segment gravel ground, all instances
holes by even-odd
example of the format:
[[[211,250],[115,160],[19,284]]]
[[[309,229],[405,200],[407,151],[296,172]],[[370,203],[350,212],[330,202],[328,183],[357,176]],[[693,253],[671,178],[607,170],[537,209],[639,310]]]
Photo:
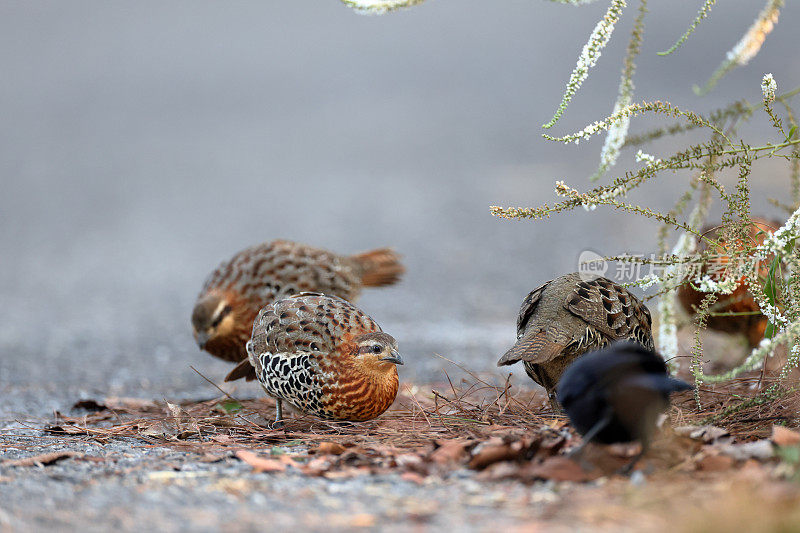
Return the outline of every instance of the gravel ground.
[[[0,8],[0,291],[0,449],[4,459],[32,453],[15,419],[45,418],[84,397],[208,398],[217,392],[188,366],[218,381],[229,368],[197,350],[190,337],[189,312],[205,275],[222,259],[253,243],[281,236],[348,253],[391,244],[404,255],[409,274],[400,286],[366,292],[359,304],[401,342],[403,381],[428,382],[454,370],[438,353],[482,372],[493,372],[495,359],[513,341],[516,310],[525,293],[548,278],[575,269],[579,253],[586,249],[612,254],[650,251],[654,225],[624,223],[614,212],[575,213],[532,224],[499,221],[489,216],[488,205],[536,205],[553,199],[553,180],[567,178],[581,188],[593,169],[601,140],[578,149],[541,142],[538,127],[554,111],[577,53],[605,7],[572,8],[539,1],[434,0],[414,10],[383,18],[357,17],[338,2],[188,2],[119,4],[76,1],[3,2]],[[191,456],[120,441],[89,449],[62,441],[59,446],[113,459],[109,465],[71,459],[45,468],[0,468],[0,529],[247,530],[271,526],[345,529],[360,525],[399,529],[411,526],[481,530],[536,520],[557,493],[551,486],[479,485],[465,473],[420,486],[391,477],[339,481],[253,474],[235,459],[206,464]],[[636,85],[642,99],[675,95],[675,104],[696,103],[689,86],[703,81],[762,6],[740,1],[741,6],[720,6],[678,55],[662,60],[654,55],[684,31],[697,6],[653,6]],[[705,111],[742,96],[758,101],[761,74],[772,71],[782,88],[800,85],[800,67],[786,64],[784,50],[792,49],[798,6],[788,6],[762,54],[695,107]],[[629,24],[624,21],[599,66],[563,120],[563,132],[575,130],[610,111]],[[671,205],[675,185],[664,179],[630,200],[661,208]],[[762,167],[765,196],[781,195],[785,177]],[[238,386],[237,394],[258,395],[257,387]]]
[[[440,529],[485,530],[487,515],[493,515],[492,526],[505,528],[541,517],[548,503],[558,499],[554,485],[543,485],[531,488],[515,483],[496,483],[488,487],[473,480],[471,471],[456,472],[448,479],[433,477],[420,485],[392,475],[335,480],[305,477],[298,474],[253,474],[251,468],[238,460],[228,459],[213,463],[198,462],[198,456],[156,448],[142,451],[133,442],[87,448],[85,453],[104,457],[103,467],[82,460],[69,460],[42,468],[0,468],[0,479],[5,489],[13,488],[14,500],[0,505],[0,526],[22,530],[59,528],[89,530],[241,531],[305,529],[312,530],[342,530],[361,527],[400,531],[414,525]]]

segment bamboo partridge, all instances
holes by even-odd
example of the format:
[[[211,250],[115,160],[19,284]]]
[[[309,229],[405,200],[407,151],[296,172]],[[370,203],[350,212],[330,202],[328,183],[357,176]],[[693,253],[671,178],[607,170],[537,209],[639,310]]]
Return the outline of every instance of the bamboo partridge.
[[[403,364],[395,339],[382,331],[378,324],[352,304],[340,298],[316,293],[303,293],[273,302],[261,310],[253,326],[252,339],[247,342],[248,359],[238,364],[251,366],[266,393],[277,400],[276,422],[282,419],[282,402],[286,401],[300,411],[328,419],[355,421],[369,420],[382,414],[395,400],[399,383],[396,365]]]
[[[654,346],[651,330],[651,317],[648,308],[625,288],[604,277],[599,277],[585,282],[578,273],[571,273],[549,281],[528,294],[521,306],[517,321],[517,343],[498,360],[498,366],[510,365],[522,360],[529,377],[546,389],[552,405],[558,409],[554,396],[555,389],[565,369],[581,354],[604,347],[616,340],[631,339],[652,350]]]
[[[338,255],[332,252],[285,240],[274,240],[245,249],[223,263],[209,275],[199,295],[192,314],[193,334],[200,348],[219,358],[236,363],[248,358],[245,345],[249,339],[254,320],[263,307],[279,299],[305,291],[317,291],[355,301],[364,286],[375,287],[395,284],[405,272],[398,255],[390,249],[379,249],[351,256]],[[243,369],[244,375],[229,374],[229,380],[244,377],[250,380],[255,378],[251,367]]]
[[[744,334],[751,349],[757,347],[764,335],[769,320],[761,312],[751,293],[748,285],[742,276],[736,288],[731,294],[719,294],[717,301],[710,307],[710,314],[707,319],[707,328],[723,332]],[[743,252],[746,247],[752,247],[763,244],[765,236],[774,232],[780,224],[757,218],[753,218],[747,229],[746,238],[735,238],[726,243],[721,226],[709,226],[703,229],[702,234],[707,238],[698,240],[698,253],[713,253],[712,271],[704,267],[695,278],[707,275],[716,283],[734,272],[736,265],[731,262],[731,252]],[[706,294],[698,290],[692,285],[689,279],[679,287],[677,295],[679,302],[686,312],[693,316],[696,312]],[[764,279],[768,276],[772,256],[758,263],[758,275]]]

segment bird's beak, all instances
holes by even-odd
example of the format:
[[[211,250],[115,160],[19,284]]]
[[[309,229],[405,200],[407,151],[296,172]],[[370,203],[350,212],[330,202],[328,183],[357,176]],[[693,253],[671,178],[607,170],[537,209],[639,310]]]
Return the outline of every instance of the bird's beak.
[[[201,350],[205,348],[205,346],[209,339],[209,335],[205,332],[200,332],[196,334],[196,340],[198,345]]]
[[[391,352],[390,356],[385,357],[380,359],[380,361],[384,361],[393,363],[397,365],[404,365],[402,358],[397,350],[393,349]]]

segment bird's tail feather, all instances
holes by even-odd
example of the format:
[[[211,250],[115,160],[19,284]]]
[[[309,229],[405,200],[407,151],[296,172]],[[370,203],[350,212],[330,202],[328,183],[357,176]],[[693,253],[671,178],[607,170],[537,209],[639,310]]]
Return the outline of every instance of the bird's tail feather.
[[[248,358],[241,361],[237,365],[231,372],[227,374],[224,380],[226,382],[234,381],[243,378],[247,381],[251,381],[256,379],[255,369]]]
[[[516,344],[503,355],[497,363],[498,366],[510,365],[519,361],[523,361],[537,364],[551,361],[561,353],[566,345],[554,342],[546,338],[545,332],[540,332],[536,334],[524,336],[518,340]]]
[[[391,285],[399,281],[405,271],[405,267],[401,264],[399,254],[389,248],[382,248],[358,254],[352,256],[352,259],[358,264],[362,271],[361,280],[363,285],[375,287]]]

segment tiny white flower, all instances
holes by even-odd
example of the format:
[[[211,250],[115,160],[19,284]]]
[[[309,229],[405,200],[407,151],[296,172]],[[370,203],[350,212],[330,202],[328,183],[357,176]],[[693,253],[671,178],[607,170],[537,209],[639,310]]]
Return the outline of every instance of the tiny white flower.
[[[762,80],[761,87],[764,100],[766,103],[770,103],[774,101],[777,88],[776,82],[772,74],[770,73],[764,75]]]
[[[649,164],[658,164],[661,160],[656,158],[652,155],[645,153],[640,149],[636,154],[635,158],[637,162],[645,161]]]
[[[645,290],[658,283],[659,283],[663,280],[654,274],[649,274],[643,277],[639,280],[639,284],[642,289]]]

